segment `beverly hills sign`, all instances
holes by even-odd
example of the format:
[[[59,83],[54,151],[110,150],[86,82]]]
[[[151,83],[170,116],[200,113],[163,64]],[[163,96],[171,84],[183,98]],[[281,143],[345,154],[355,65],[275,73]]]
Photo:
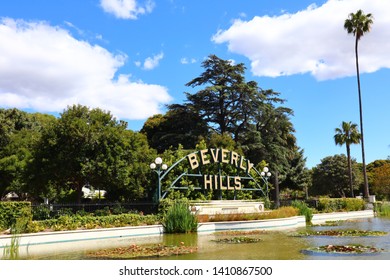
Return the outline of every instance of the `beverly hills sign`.
[[[211,164],[216,164],[220,163],[225,164],[229,164],[233,166],[238,170],[244,171],[248,176],[255,165],[249,161],[249,160],[235,152],[224,149],[219,148],[217,149],[204,149],[187,155],[187,159],[190,166],[191,170],[199,169],[200,173],[201,167]],[[241,179],[245,177],[236,175],[232,176],[228,175],[223,176],[219,174],[209,175],[211,174],[203,174],[203,188],[207,190],[208,189],[215,189],[238,190],[242,188],[242,184]]]
[[[171,189],[181,190],[190,188],[196,190],[248,190],[259,191],[266,195],[266,190],[268,190],[266,179],[254,166],[250,161],[236,152],[221,148],[204,149],[188,154],[173,164],[168,168],[166,164],[162,164],[162,159],[151,165],[158,175],[158,199],[164,198]],[[169,185],[163,183],[171,172],[175,174],[174,178],[170,175],[168,181]],[[177,168],[180,164],[186,164],[180,168]],[[176,171],[181,169],[181,174]],[[246,183],[250,181],[253,183]]]

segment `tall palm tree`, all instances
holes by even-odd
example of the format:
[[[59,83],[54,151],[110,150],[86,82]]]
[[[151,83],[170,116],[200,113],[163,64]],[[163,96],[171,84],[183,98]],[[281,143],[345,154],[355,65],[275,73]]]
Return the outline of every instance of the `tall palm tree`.
[[[362,107],[361,95],[360,80],[359,66],[358,55],[358,43],[360,39],[365,33],[369,32],[373,23],[373,17],[371,13],[366,14],[361,10],[359,10],[355,13],[350,13],[348,18],[344,21],[344,27],[350,35],[352,33],[355,37],[355,57],[357,76],[358,91],[359,101],[360,123],[361,137],[362,159],[363,166],[364,186],[364,194],[365,198],[369,198],[369,192],[367,176],[365,159],[364,142],[363,124]]]
[[[349,182],[351,193],[351,197],[354,197],[353,187],[352,172],[352,168],[350,152],[350,145],[352,144],[356,144],[360,143],[361,135],[358,130],[357,125],[350,122],[344,122],[343,120],[341,127],[342,128],[336,128],[335,131],[336,134],[334,136],[335,144],[341,146],[345,144],[346,145],[348,164],[348,168]]]

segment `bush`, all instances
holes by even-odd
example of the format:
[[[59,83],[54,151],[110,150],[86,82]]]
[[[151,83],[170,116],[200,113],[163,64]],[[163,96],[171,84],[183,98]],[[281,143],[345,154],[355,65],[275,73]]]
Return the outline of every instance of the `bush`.
[[[98,216],[107,216],[111,215],[111,212],[108,206],[104,207],[103,209],[99,209],[94,212],[95,215]]]
[[[33,220],[43,220],[50,219],[51,215],[51,211],[49,205],[41,204],[43,205],[39,205],[32,208],[32,216]]]
[[[364,200],[357,198],[320,198],[319,201],[318,206],[318,210],[324,212],[332,212],[349,211],[353,211],[364,210]]]
[[[141,224],[152,225],[158,223],[158,216],[154,215],[125,214],[105,216],[81,215],[75,214],[77,215],[64,215],[59,217],[55,219],[50,219],[30,222],[27,227],[26,232],[38,232],[47,229],[58,231],[68,230],[83,229],[108,228],[115,227],[132,226],[143,225]]]
[[[0,202],[0,229],[6,229],[10,228],[14,231],[17,227],[17,231],[24,231],[28,224],[32,219],[31,202]]]
[[[170,233],[184,233],[193,232],[197,231],[198,222],[195,216],[191,214],[189,208],[189,204],[184,202],[175,202],[167,211],[164,217],[162,222],[165,232]]]

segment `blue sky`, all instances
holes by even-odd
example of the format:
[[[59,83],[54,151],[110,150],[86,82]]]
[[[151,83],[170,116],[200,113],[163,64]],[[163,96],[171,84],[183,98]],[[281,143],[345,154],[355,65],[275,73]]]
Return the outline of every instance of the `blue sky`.
[[[295,127],[298,144],[304,150],[308,168],[318,165],[323,157],[346,152],[344,147],[335,146],[333,138],[335,129],[345,120],[359,124],[358,100],[354,60],[354,38],[343,29],[343,24],[349,13],[359,10],[375,15],[372,31],[363,37],[359,47],[363,103],[366,158],[367,163],[377,159],[386,159],[390,154],[390,124],[388,81],[390,77],[390,27],[390,0],[364,0],[294,1],[286,0],[264,1],[243,0],[239,1],[213,0],[152,0],[148,1],[134,0],[5,0],[0,2],[0,106],[5,108],[14,107],[25,110],[57,114],[70,105],[77,103],[109,110],[115,117],[129,121],[129,129],[139,130],[146,119],[154,114],[164,112],[164,104],[183,102],[186,91],[194,93],[196,89],[183,86],[202,72],[201,63],[208,55],[215,54],[221,58],[246,63],[248,80],[255,80],[262,88],[277,91],[287,101],[285,105],[295,110],[291,120]],[[352,147],[352,156],[361,163],[360,144]]]

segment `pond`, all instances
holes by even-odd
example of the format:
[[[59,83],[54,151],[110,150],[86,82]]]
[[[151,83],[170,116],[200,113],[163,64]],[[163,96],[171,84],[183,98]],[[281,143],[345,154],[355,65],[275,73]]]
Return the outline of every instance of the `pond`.
[[[371,260],[375,259],[390,260],[390,219],[374,217],[341,222],[334,225],[318,226],[307,228],[301,228],[294,231],[288,231],[274,232],[272,231],[251,233],[250,237],[260,241],[255,243],[244,243],[216,242],[216,241],[234,236],[242,236],[246,234],[235,235],[231,233],[227,234],[220,233],[216,234],[166,234],[162,236],[149,238],[144,238],[138,241],[130,240],[122,240],[120,244],[114,245],[121,247],[129,246],[137,242],[137,244],[162,244],[168,246],[180,246],[181,243],[187,246],[197,247],[197,251],[189,254],[160,257],[151,257],[147,259],[186,260],[279,260],[295,260],[354,259]],[[304,253],[305,249],[326,245],[347,245],[350,244],[359,244],[382,249],[380,253],[362,254]],[[299,231],[301,232],[307,230],[322,231],[331,229],[335,230],[350,229],[370,231],[383,231],[388,233],[382,236],[349,237],[315,236],[299,237],[293,236]],[[48,256],[39,259],[95,259],[86,251]]]

